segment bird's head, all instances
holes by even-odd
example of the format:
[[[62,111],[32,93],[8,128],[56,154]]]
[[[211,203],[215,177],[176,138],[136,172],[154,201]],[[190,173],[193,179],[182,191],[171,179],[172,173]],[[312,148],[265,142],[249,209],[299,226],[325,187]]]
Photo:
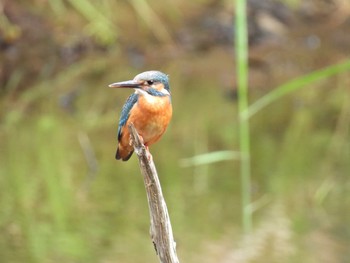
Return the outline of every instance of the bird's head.
[[[136,92],[141,94],[145,92],[153,96],[165,96],[170,95],[170,91],[168,75],[165,74],[159,71],[147,71],[137,75],[133,80],[118,82],[110,84],[109,87],[116,88],[135,88]]]

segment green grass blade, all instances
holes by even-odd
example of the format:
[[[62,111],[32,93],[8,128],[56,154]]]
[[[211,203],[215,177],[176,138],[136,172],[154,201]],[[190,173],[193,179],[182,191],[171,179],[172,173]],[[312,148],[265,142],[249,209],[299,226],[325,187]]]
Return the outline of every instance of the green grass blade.
[[[159,40],[164,42],[165,43],[173,43],[172,38],[170,34],[161,19],[158,15],[152,8],[146,0],[132,0],[131,3],[133,6],[135,10],[144,21],[146,23],[150,30],[152,30],[154,34]],[[154,25],[158,25],[155,28]]]
[[[94,7],[96,3],[88,0],[69,0],[69,2],[86,20],[90,22],[87,28],[90,34],[96,37],[101,41],[106,44],[112,43],[117,36],[117,29],[110,20],[104,13],[100,8]]]
[[[188,158],[181,159],[179,164],[183,167],[187,167],[205,165],[222,161],[233,160],[240,160],[240,152],[234,151],[215,151],[217,152],[212,152],[198,155]]]
[[[297,78],[279,86],[252,104],[244,114],[243,118],[248,119],[262,109],[271,103],[288,94],[301,88],[305,87],[305,86],[321,80],[343,72],[350,70],[350,60],[345,61],[345,62],[333,65],[320,70],[315,71],[311,73]]]
[[[250,162],[250,143],[249,120],[248,118],[244,118],[244,114],[248,108],[248,41],[246,0],[236,0],[236,15],[235,48],[237,64],[237,72],[238,100],[239,122],[239,137],[241,156],[241,168],[240,172],[241,176],[242,206],[242,217],[243,229],[246,234],[250,233],[252,228],[252,221],[251,210],[249,209],[251,201],[250,190],[251,185],[250,180],[251,175]]]

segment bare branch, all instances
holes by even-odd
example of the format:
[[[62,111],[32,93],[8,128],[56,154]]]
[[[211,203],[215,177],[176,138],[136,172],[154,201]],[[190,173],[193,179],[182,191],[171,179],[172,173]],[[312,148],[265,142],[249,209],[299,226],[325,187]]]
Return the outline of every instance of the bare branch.
[[[156,251],[161,263],[179,263],[176,251],[176,244],[173,237],[172,228],[166,204],[162,192],[160,183],[152,157],[150,153],[143,144],[132,122],[128,127],[130,131],[133,146],[139,160],[140,169],[143,176],[149,206],[151,226],[150,229],[150,234]]]

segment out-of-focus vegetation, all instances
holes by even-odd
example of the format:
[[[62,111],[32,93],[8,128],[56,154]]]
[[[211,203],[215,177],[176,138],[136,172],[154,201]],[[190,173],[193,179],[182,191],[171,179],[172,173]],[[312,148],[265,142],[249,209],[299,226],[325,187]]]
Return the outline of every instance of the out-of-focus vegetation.
[[[349,257],[350,233],[348,229],[350,200],[350,131],[350,72],[330,76],[275,101],[254,114],[250,120],[252,178],[251,185],[253,232],[243,238],[241,220],[241,193],[238,161],[235,154],[238,149],[238,124],[236,99],[233,13],[236,6],[230,1],[82,1],[15,1],[9,0],[0,3],[0,121],[0,262],[152,262],[157,260],[149,236],[149,219],[142,181],[135,157],[125,163],[114,161],[118,115],[129,92],[107,89],[108,83],[131,78],[143,70],[158,69],[170,74],[174,113],[171,126],[160,142],[151,148],[158,170],[169,210],[181,262],[346,262]],[[248,2],[249,50],[249,83],[250,105],[275,88],[299,76],[345,61],[350,53],[350,7],[347,1],[288,1],[252,0]],[[191,157],[217,151],[233,160],[190,166]]]

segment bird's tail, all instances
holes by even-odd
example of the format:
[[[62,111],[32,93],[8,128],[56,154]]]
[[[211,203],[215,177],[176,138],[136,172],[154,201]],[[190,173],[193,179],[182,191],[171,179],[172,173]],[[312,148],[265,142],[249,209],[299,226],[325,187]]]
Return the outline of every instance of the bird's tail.
[[[117,160],[128,161],[132,155],[133,154],[133,150],[129,152],[130,151],[124,151],[120,150],[120,149],[118,146],[115,157]]]

